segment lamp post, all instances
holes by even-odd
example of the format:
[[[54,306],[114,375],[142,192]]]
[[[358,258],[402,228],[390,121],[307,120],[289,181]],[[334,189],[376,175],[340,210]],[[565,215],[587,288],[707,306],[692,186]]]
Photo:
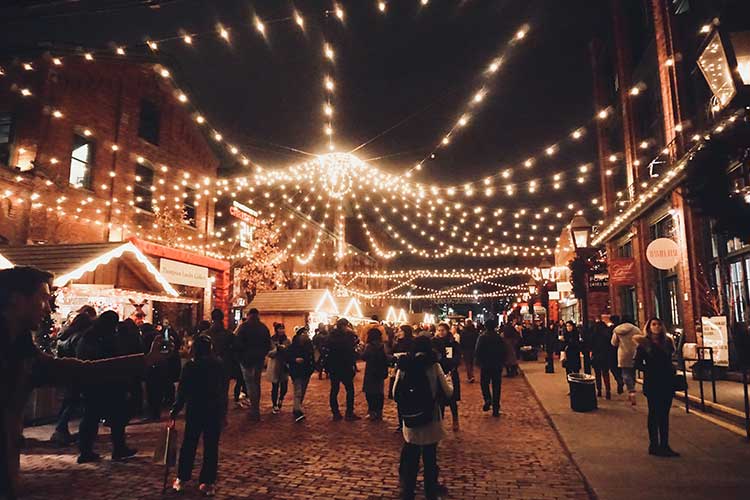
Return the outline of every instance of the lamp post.
[[[578,288],[582,289],[582,297],[578,297],[581,301],[582,324],[585,330],[588,320],[588,301],[587,294],[588,288],[586,266],[586,260],[591,252],[591,238],[592,226],[588,220],[582,215],[577,215],[571,220],[570,227],[571,237],[575,249],[576,257],[582,260],[584,265],[582,266],[583,272],[580,277],[583,281],[582,286]]]

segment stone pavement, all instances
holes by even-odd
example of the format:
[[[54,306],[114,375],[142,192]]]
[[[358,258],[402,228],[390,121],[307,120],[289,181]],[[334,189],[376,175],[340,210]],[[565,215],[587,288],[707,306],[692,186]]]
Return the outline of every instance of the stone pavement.
[[[670,431],[670,445],[683,456],[670,459],[647,455],[648,437],[646,426],[647,404],[639,389],[636,408],[631,407],[624,396],[613,395],[611,402],[599,398],[599,409],[588,413],[575,413],[570,408],[567,383],[564,372],[556,361],[556,374],[544,374],[544,362],[522,363],[522,369],[534,392],[544,406],[566,446],[599,500],[661,499],[697,500],[708,498],[727,500],[750,498],[750,475],[747,470],[750,459],[750,444],[743,438],[692,414],[685,414],[684,403],[675,401],[671,410]]]
[[[327,406],[327,380],[318,381],[316,375],[311,382],[307,398],[307,420],[301,424],[293,424],[288,401],[281,415],[272,415],[270,411],[270,388],[264,381],[261,424],[253,424],[246,421],[244,410],[231,408],[229,428],[222,437],[217,498],[280,499],[386,499],[398,497],[397,467],[402,438],[394,432],[395,404],[386,400],[385,422],[332,422]],[[480,385],[463,383],[460,407],[461,430],[448,436],[439,446],[440,477],[454,499],[590,499],[584,482],[523,378],[503,379],[502,416],[499,420],[481,411]],[[25,433],[30,442],[22,459],[23,478],[29,489],[26,498],[52,500],[73,498],[110,500],[149,499],[160,498],[163,467],[151,464],[151,457],[159,429],[158,423],[128,427],[130,443],[141,450],[137,457],[125,463],[112,463],[107,456],[98,464],[76,465],[75,449],[57,449],[44,442],[51,432],[51,426],[28,428]],[[363,394],[357,393],[356,412],[363,416],[367,410]],[[101,454],[110,452],[108,438],[100,437],[97,447]],[[195,482],[181,498],[199,498]],[[361,372],[355,382],[361,386]]]

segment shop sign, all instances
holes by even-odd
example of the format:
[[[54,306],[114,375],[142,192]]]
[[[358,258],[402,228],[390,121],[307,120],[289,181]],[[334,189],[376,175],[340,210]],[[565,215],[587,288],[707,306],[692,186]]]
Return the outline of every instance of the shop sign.
[[[667,238],[657,238],[648,245],[646,252],[646,256],[649,263],[657,269],[666,270],[674,268],[678,263],[680,258],[679,251],[679,247],[674,240]]]
[[[609,275],[606,273],[594,273],[589,275],[589,282],[588,286],[590,291],[600,291],[608,289],[609,279]]]
[[[715,316],[713,317],[701,317],[703,336],[703,347],[713,347],[713,357],[715,365],[729,367],[728,337],[727,318],[724,316]]]
[[[637,281],[635,258],[613,258],[608,260],[609,281],[612,286],[634,285]]]
[[[206,288],[208,280],[208,270],[207,268],[162,258],[160,261],[160,272],[170,283],[190,286],[200,288]]]
[[[257,223],[257,219],[258,213],[254,210],[234,200],[233,203],[229,210],[231,215],[240,220],[239,227],[239,243],[241,248],[250,249],[253,238],[254,229]]]

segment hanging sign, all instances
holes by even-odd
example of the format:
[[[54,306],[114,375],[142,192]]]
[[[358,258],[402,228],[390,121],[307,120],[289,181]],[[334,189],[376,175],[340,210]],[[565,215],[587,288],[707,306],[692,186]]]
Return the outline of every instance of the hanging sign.
[[[239,243],[241,248],[250,249],[253,238],[254,229],[257,224],[257,220],[258,212],[243,204],[233,200],[232,206],[230,206],[229,211],[232,216],[240,220],[239,227]]]
[[[703,346],[713,348],[713,357],[715,365],[720,366],[729,366],[728,337],[727,318],[724,316],[716,316],[712,317],[701,317],[703,337]]]
[[[605,291],[608,289],[609,281],[609,275],[606,273],[594,273],[588,275],[589,279],[589,291]]]
[[[680,258],[679,251],[679,247],[674,240],[667,238],[658,238],[650,243],[646,250],[646,256],[649,263],[657,269],[666,270],[674,268],[678,263]]]
[[[206,289],[208,280],[208,268],[162,258],[160,261],[160,273],[166,278],[169,283],[189,286]]]
[[[622,257],[624,258],[612,258],[608,260],[609,279],[611,286],[617,286],[634,285],[636,282],[636,270],[635,259]]]

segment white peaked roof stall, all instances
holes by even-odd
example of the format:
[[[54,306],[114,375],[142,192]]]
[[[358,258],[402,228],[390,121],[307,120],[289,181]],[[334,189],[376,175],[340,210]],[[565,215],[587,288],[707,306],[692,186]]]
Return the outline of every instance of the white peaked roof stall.
[[[0,267],[31,266],[54,273],[53,286],[57,288],[57,305],[71,308],[85,304],[115,305],[146,301],[184,303],[196,303],[195,299],[182,297],[144,254],[132,242],[116,243],[69,244],[61,245],[31,245],[0,248]]]

